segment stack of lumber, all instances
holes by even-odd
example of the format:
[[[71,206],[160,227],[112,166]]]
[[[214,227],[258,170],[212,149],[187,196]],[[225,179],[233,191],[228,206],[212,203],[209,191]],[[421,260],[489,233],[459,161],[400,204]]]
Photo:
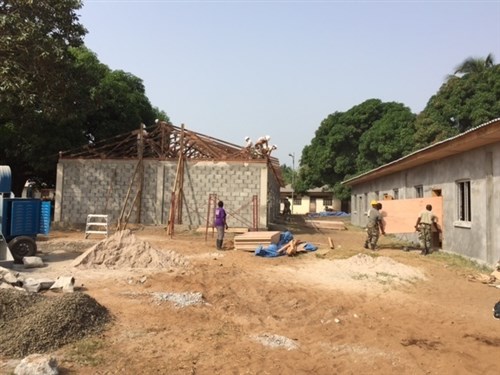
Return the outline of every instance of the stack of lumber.
[[[306,220],[306,223],[311,226],[321,229],[344,230],[346,230],[345,224],[341,221],[321,220]]]
[[[300,240],[293,239],[285,245],[278,250],[278,254],[280,254],[284,253],[289,256],[293,256],[297,255],[302,252],[308,252],[303,247],[299,248],[298,249],[298,245],[302,244],[302,241]]]
[[[278,244],[280,237],[280,231],[257,231],[255,232],[247,232],[243,234],[234,237],[234,246],[236,250],[255,251],[258,246],[262,245],[263,247],[267,247],[271,244]]]

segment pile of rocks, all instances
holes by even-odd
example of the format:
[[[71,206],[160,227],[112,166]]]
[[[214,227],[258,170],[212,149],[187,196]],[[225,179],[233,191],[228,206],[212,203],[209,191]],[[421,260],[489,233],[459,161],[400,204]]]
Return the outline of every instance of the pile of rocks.
[[[26,277],[21,273],[0,267],[0,289],[16,289],[22,291],[34,292],[34,293],[49,289],[54,290],[61,290],[64,292],[73,292],[75,280],[72,276],[61,276],[55,279],[45,278],[38,278]]]
[[[12,289],[0,289],[0,354],[17,358],[36,353],[43,353],[57,349],[64,345],[81,339],[89,335],[101,332],[107,323],[111,320],[111,316],[107,309],[90,296],[79,292],[49,296]]]

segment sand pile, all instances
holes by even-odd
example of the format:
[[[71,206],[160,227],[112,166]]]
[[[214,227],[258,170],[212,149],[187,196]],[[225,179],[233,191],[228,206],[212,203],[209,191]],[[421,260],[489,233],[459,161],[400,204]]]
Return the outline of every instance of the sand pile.
[[[417,268],[400,263],[388,257],[382,256],[376,256],[376,253],[372,253],[373,256],[365,254],[358,254],[347,259],[339,259],[328,261],[314,261],[306,263],[297,267],[277,267],[273,272],[281,274],[283,278],[292,277],[297,281],[302,281],[308,284],[321,285],[330,288],[349,290],[368,290],[382,289],[389,285],[396,287],[406,285],[427,278],[424,272]]]
[[[91,297],[83,293],[71,293],[48,297],[40,294],[28,293],[21,291],[9,289],[0,289],[0,354],[15,357],[21,357],[36,353],[41,353],[57,349],[64,345],[81,339],[88,335],[101,332],[107,322],[111,320],[108,310]]]
[[[405,265],[396,261],[391,258],[383,256],[374,257],[366,254],[358,254],[347,259],[339,260],[335,260],[335,264],[339,272],[344,273],[350,277],[355,279],[360,276],[365,276],[368,278],[381,279],[388,278],[400,281],[408,281],[420,279],[426,279],[425,273],[416,268]]]
[[[175,269],[188,267],[189,263],[187,259],[173,251],[160,251],[155,249],[147,242],[139,240],[130,230],[118,231],[112,236],[94,245],[73,261],[71,265],[80,269],[97,268],[115,269],[128,268],[144,268],[165,269],[171,271]]]

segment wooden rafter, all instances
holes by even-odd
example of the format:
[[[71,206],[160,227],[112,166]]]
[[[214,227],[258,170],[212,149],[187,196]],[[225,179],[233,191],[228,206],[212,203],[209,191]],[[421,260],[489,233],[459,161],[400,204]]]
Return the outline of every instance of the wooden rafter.
[[[186,160],[256,160],[261,160],[271,166],[280,184],[283,185],[279,164],[276,158],[254,153],[240,146],[199,133],[184,129],[183,146],[181,148],[181,128],[166,122],[160,121],[154,125],[146,128],[147,133],[143,140],[141,153],[138,148],[138,140],[139,130],[135,130],[107,139],[71,150],[59,153],[60,159],[137,159],[140,152],[143,159],[155,159],[164,160],[173,159],[178,160],[179,155],[183,155]]]

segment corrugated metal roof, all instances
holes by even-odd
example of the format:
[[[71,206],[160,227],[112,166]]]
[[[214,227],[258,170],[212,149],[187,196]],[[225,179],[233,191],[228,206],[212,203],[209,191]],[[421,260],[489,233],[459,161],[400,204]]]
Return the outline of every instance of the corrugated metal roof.
[[[500,142],[500,117],[490,121],[450,138],[423,148],[401,158],[342,182],[343,185],[352,186],[404,170],[426,164],[432,161],[438,160],[467,151],[468,151],[494,143]]]

